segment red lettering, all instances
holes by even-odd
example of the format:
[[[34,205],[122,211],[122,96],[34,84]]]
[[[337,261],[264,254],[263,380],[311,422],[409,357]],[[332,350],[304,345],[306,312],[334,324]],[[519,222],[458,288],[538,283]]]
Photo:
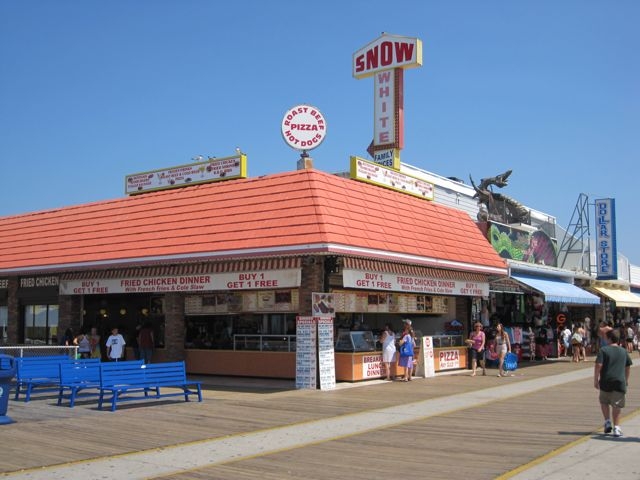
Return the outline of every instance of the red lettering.
[[[411,61],[414,54],[414,44],[410,43],[385,41],[378,45],[376,45],[369,50],[355,58],[355,72],[358,73],[382,67],[393,66],[394,63],[401,63]]]
[[[378,66],[378,48],[377,46],[372,49],[366,52],[366,68],[367,70],[377,68]]]
[[[390,83],[391,72],[387,70],[378,74],[378,82],[381,84],[386,83]]]
[[[384,41],[380,46],[381,52],[381,66],[387,66],[393,63],[393,43]]]
[[[408,61],[413,57],[413,51],[414,45],[409,43],[404,43],[396,42],[395,45],[396,57],[399,62]]]

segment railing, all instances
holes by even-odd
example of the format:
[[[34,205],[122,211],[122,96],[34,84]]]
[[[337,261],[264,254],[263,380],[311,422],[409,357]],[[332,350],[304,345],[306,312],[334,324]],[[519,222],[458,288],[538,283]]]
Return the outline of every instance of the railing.
[[[78,351],[78,346],[39,345],[0,345],[0,354],[6,354],[15,357],[27,357],[68,354],[70,358],[76,358]]]
[[[269,351],[288,352],[293,352],[296,348],[296,335],[271,335],[249,334],[235,334],[233,337],[233,350]]]

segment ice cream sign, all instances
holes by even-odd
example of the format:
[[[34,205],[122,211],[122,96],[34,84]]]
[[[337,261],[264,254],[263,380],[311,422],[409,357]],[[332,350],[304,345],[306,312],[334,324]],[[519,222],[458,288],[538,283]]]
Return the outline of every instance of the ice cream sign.
[[[353,54],[352,75],[357,79],[374,76],[374,137],[368,150],[375,162],[399,170],[400,166],[399,150],[404,147],[404,118],[403,97],[404,69],[422,66],[422,43],[419,39],[385,34],[359,50]]]

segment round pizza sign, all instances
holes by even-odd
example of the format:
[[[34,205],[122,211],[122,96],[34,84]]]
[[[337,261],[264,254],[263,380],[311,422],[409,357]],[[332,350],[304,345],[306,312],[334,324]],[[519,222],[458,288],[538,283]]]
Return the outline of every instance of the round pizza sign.
[[[309,150],[318,147],[325,137],[326,133],[326,122],[323,116],[319,110],[311,105],[295,105],[284,114],[281,127],[284,140],[290,147],[300,150]]]

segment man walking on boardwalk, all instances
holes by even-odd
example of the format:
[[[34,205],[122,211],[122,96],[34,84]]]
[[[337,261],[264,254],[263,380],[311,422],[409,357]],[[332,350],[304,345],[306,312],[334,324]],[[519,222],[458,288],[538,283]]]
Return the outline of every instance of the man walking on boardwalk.
[[[599,350],[596,358],[594,370],[594,387],[600,391],[599,398],[602,413],[605,419],[604,428],[604,434],[612,433],[616,437],[622,436],[622,431],[619,425],[620,410],[625,407],[625,398],[632,361],[626,349],[619,346],[620,338],[620,333],[616,328],[605,333],[608,344]]]

